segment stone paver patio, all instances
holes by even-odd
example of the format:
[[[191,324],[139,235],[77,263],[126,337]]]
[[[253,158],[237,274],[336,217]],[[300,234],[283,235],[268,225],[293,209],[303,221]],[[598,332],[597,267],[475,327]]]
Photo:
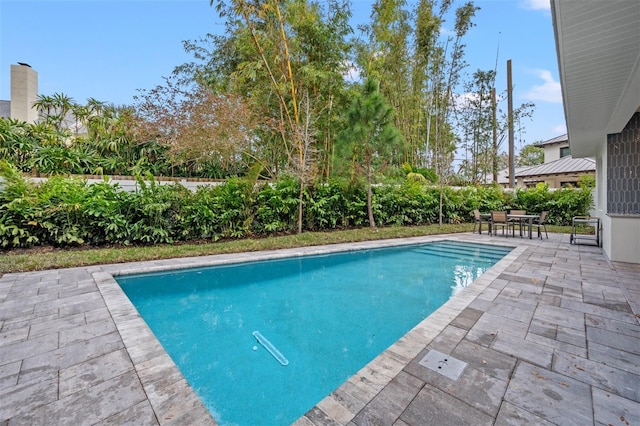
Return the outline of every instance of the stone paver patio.
[[[242,261],[447,239],[515,246],[514,250],[484,275],[436,311],[300,418],[295,425],[348,425],[513,424],[640,425],[640,265],[607,262],[599,247],[569,244],[568,235],[550,235],[549,240],[491,237],[484,235],[462,234],[265,252],[110,265],[0,276],[0,425],[185,424],[216,424],[115,281],[113,275]],[[432,350],[467,364],[455,381],[419,363]]]

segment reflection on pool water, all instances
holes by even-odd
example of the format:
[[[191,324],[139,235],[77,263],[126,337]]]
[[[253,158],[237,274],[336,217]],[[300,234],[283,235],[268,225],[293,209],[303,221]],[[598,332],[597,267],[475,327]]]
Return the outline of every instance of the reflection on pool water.
[[[450,298],[473,281],[511,250],[507,248],[447,241],[431,243],[237,264],[152,274],[116,277],[120,285],[219,424],[260,425],[290,424]]]

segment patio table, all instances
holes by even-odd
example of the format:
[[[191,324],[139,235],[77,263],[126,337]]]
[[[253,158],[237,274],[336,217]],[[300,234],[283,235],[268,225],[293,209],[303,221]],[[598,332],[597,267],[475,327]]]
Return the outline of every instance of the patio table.
[[[507,219],[514,219],[519,220],[521,225],[526,221],[528,222],[528,235],[529,239],[532,239],[532,225],[534,219],[540,219],[540,215],[534,214],[507,214]],[[520,226],[520,235],[522,238],[522,226]]]

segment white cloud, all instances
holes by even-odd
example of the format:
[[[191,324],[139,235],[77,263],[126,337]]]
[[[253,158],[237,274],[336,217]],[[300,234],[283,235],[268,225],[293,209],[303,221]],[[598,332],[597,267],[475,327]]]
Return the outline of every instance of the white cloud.
[[[550,0],[524,0],[522,3],[523,8],[530,10],[550,10]]]
[[[480,96],[476,93],[472,93],[467,92],[460,94],[454,94],[454,102],[457,108],[462,109],[470,107],[472,104],[472,102],[477,102]]]
[[[345,64],[345,68],[343,71],[343,77],[349,82],[355,82],[360,81],[362,77],[361,70],[357,67],[355,63],[349,61]]]
[[[533,71],[538,75],[538,77],[543,80],[543,83],[539,85],[535,85],[523,95],[526,99],[534,101],[540,101],[552,103],[562,103],[562,95],[560,82],[554,80],[550,71],[541,69]]]

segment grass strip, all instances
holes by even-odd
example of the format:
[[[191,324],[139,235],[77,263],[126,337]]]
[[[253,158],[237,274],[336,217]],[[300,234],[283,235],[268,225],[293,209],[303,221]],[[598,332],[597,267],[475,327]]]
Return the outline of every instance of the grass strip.
[[[384,239],[467,232],[473,230],[473,224],[459,224],[433,225],[412,227],[406,226],[388,227],[380,228],[376,231],[366,228],[325,232],[306,232],[299,234],[209,242],[181,242],[174,244],[168,244],[148,246],[122,246],[65,248],[39,247],[31,249],[0,252],[0,274],[106,264],[220,254],[269,250]],[[549,232],[570,233],[571,227],[548,226]]]

